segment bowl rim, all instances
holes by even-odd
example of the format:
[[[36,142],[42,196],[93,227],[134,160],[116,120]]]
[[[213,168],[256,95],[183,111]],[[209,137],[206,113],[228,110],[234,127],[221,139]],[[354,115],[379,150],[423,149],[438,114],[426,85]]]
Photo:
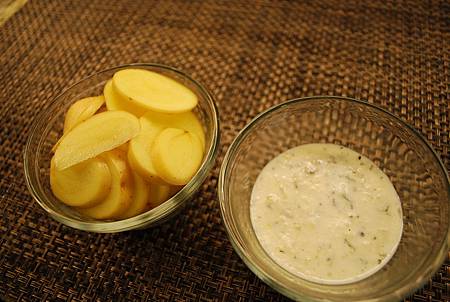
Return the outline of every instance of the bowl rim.
[[[318,95],[291,99],[275,105],[265,110],[258,114],[247,124],[238,133],[229,146],[227,151],[223,159],[219,174],[218,185],[218,193],[222,223],[224,224],[227,235],[231,244],[236,252],[250,270],[259,278],[268,285],[289,298],[296,300],[300,299],[306,301],[318,301],[306,296],[289,288],[277,280],[253,262],[249,256],[251,253],[248,252],[240,245],[239,240],[233,230],[232,223],[234,223],[233,216],[227,215],[224,185],[228,169],[232,163],[230,160],[242,142],[249,134],[252,129],[264,118],[274,112],[280,110],[293,104],[306,102],[313,100],[332,100],[360,104],[358,105],[368,106],[383,114],[386,114],[398,122],[403,126],[409,130],[422,141],[431,153],[438,164],[448,184],[447,188],[448,196],[450,196],[450,179],[447,170],[440,157],[428,141],[423,136],[420,132],[403,120],[387,110],[372,103],[354,98],[342,96],[326,95]],[[429,278],[433,276],[439,269],[446,257],[446,252],[442,252],[442,248],[449,245],[450,227],[450,223],[447,227],[447,235],[442,238],[439,243],[441,249],[433,264],[435,264],[432,270],[428,270],[418,281],[395,292],[397,296],[393,297],[388,295],[381,296],[370,300],[377,301],[381,298],[385,297],[389,299],[396,298],[403,298],[413,291],[425,284]],[[295,278],[301,278],[287,271],[280,266],[280,268]],[[227,216],[229,216],[233,222],[228,221]]]
[[[140,228],[152,223],[162,221],[173,213],[186,202],[188,198],[196,192],[208,175],[214,164],[219,150],[220,142],[220,120],[219,111],[214,97],[203,84],[196,80],[186,73],[176,68],[167,65],[156,63],[138,63],[122,64],[97,71],[67,87],[60,93],[50,101],[48,106],[38,114],[35,117],[31,125],[26,143],[23,150],[23,157],[25,180],[27,187],[33,198],[52,218],[68,226],[85,231],[101,233],[107,233],[120,232]],[[32,177],[33,171],[29,171],[31,160],[27,155],[31,149],[34,140],[39,138],[36,131],[46,116],[50,115],[48,109],[54,108],[64,95],[75,87],[92,79],[102,74],[133,67],[138,68],[146,67],[169,71],[183,79],[187,80],[197,88],[205,99],[209,106],[212,113],[211,116],[213,126],[210,146],[206,153],[202,163],[195,175],[192,178],[182,189],[169,199],[157,207],[141,214],[130,218],[114,221],[84,221],[68,217],[52,209],[41,199],[41,195],[32,183]]]

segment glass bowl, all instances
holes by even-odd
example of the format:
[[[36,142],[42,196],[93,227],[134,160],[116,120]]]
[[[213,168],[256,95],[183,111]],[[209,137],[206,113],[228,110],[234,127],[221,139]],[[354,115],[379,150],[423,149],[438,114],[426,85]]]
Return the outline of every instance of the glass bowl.
[[[42,112],[37,116],[31,127],[29,136],[24,151],[24,167],[27,186],[33,197],[48,214],[59,222],[74,228],[87,231],[109,233],[149,227],[165,221],[179,210],[185,202],[192,198],[207,176],[216,159],[219,143],[219,115],[213,97],[201,84],[182,72],[170,67],[157,64],[130,64],[104,70],[76,83],[61,94]],[[206,140],[206,151],[200,168],[191,180],[174,196],[156,208],[134,217],[118,221],[101,221],[88,218],[83,216],[73,209],[59,202],[50,189],[49,178],[50,159],[52,155],[51,149],[62,133],[65,113],[70,105],[83,97],[99,95],[103,93],[103,87],[116,71],[126,68],[139,68],[154,71],[174,79],[188,87],[198,95],[198,104],[195,111],[204,128]]]
[[[449,178],[442,162],[424,138],[416,131],[394,115],[369,103],[342,97],[312,97],[292,100],[276,106],[258,115],[238,134],[226,153],[220,172],[218,190],[222,219],[233,247],[249,268],[263,281],[281,293],[295,300],[310,301],[396,301],[423,285],[439,268],[446,256],[449,246]],[[395,187],[401,200],[404,224],[402,238],[396,253],[382,269],[365,279],[350,284],[330,285],[315,283],[293,275],[274,262],[263,249],[258,241],[251,223],[249,206],[252,189],[258,174],[271,159],[290,148],[307,143],[333,143],[348,147],[368,157],[389,176]]]

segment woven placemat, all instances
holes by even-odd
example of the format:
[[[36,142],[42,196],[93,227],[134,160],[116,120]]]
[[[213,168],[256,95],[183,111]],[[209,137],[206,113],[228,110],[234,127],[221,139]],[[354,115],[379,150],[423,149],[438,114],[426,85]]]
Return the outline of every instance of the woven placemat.
[[[449,132],[450,122],[450,3],[446,1],[312,1],[296,2],[272,1],[177,1],[91,0],[87,1],[31,0],[0,28],[0,297],[6,300],[95,301],[141,300],[150,301],[287,301],[250,272],[231,247],[221,221],[216,190],[219,167],[226,149],[239,130],[259,112],[287,99],[315,95],[338,95],[354,97],[378,104],[405,120],[422,133],[439,153],[446,166],[450,170]],[[109,67],[132,62],[156,62],[178,67],[200,81],[216,96],[221,116],[222,128],[221,151],[213,171],[193,201],[174,219],[153,229],[115,234],[94,234],[71,229],[49,218],[29,196],[23,175],[22,152],[32,120],[65,87],[93,73]],[[449,301],[450,260],[438,272],[425,286],[410,297],[408,301]]]

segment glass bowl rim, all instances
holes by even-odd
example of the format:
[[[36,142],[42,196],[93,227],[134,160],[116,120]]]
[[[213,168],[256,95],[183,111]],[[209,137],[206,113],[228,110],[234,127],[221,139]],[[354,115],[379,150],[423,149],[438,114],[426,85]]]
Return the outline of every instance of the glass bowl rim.
[[[56,220],[66,225],[80,230],[93,232],[104,233],[120,232],[137,228],[144,226],[150,223],[162,220],[174,212],[192,195],[196,192],[198,188],[207,176],[213,165],[218,153],[220,142],[220,120],[218,108],[213,95],[206,89],[204,85],[179,69],[167,65],[156,63],[139,63],[134,63],[124,64],[115,66],[95,72],[67,87],[49,102],[47,109],[42,111],[36,115],[31,125],[26,143],[23,152],[24,173],[27,187],[33,198],[48,214]],[[45,202],[46,196],[33,186],[32,178],[33,172],[29,170],[31,159],[27,156],[35,138],[39,139],[37,131],[45,118],[50,114],[49,110],[54,108],[64,95],[73,88],[98,76],[116,70],[133,67],[139,68],[144,67],[153,68],[170,71],[184,79],[186,79],[198,89],[204,97],[212,113],[211,117],[213,125],[211,141],[211,145],[207,151],[201,166],[192,179],[176,194],[159,206],[141,214],[130,218],[114,221],[84,221],[68,217],[50,208]]]
[[[237,237],[233,230],[234,218],[227,214],[227,208],[225,198],[225,190],[224,186],[229,167],[232,164],[231,159],[238,149],[241,143],[258,124],[268,116],[273,113],[291,105],[316,100],[330,100],[342,102],[355,103],[359,105],[371,107],[373,109],[394,119],[411,132],[424,144],[435,160],[438,164],[442,173],[447,181],[447,193],[450,197],[450,179],[446,169],[441,159],[428,141],[423,136],[420,132],[403,120],[387,110],[374,104],[354,98],[341,96],[327,95],[318,95],[291,99],[275,105],[265,110],[258,114],[240,130],[229,146],[221,164],[218,182],[218,193],[221,216],[228,238],[236,252],[250,270],[264,282],[284,295],[293,299],[303,299],[306,301],[315,301],[308,297],[287,287],[256,264],[251,260],[250,253],[241,246]],[[446,245],[446,241],[448,246],[450,231],[450,222],[447,228],[447,235],[442,238],[439,243],[440,248],[440,252],[437,258],[434,262],[435,266],[428,274],[423,275],[421,281],[410,286],[402,288],[401,296],[404,297],[414,290],[424,285],[430,277],[437,272],[445,259],[446,253],[441,251]],[[297,278],[301,278],[286,271],[280,267],[292,277]],[[232,220],[228,221],[228,215]]]

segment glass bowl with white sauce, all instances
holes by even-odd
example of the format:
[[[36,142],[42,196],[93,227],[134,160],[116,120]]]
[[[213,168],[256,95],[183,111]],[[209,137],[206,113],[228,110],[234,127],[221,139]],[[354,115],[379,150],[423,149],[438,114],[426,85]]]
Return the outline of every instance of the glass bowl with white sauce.
[[[245,263],[263,281],[286,296],[300,301],[390,301],[399,300],[423,285],[439,268],[445,259],[449,248],[449,209],[450,199],[449,176],[439,156],[419,133],[400,119],[388,112],[369,103],[342,97],[309,97],[286,102],[269,109],[256,117],[240,132],[227,151],[221,168],[219,180],[219,196],[222,218],[232,245]]]

